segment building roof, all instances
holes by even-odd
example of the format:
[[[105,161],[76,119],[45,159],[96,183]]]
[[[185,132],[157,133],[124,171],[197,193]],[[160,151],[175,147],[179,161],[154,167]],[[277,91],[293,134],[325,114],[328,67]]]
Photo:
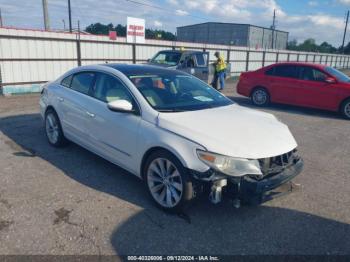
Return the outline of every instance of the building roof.
[[[189,25],[177,27],[177,29],[182,28],[190,27],[195,26],[207,24],[219,24],[232,25],[236,25],[252,27],[256,27],[268,30],[273,30],[270,28],[259,26],[254,25],[250,24],[233,23],[217,22],[203,22],[205,23],[201,23]],[[281,32],[289,34],[289,32],[275,29],[274,31]]]

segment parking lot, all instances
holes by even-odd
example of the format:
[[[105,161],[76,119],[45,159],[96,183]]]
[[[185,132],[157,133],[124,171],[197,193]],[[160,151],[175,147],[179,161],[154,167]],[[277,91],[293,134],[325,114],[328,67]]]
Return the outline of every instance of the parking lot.
[[[53,148],[47,143],[38,109],[39,95],[23,95],[8,97],[0,97],[0,254],[144,254],[287,254],[350,254],[350,141],[350,123],[334,113],[283,105],[273,105],[263,110],[274,114],[289,126],[299,145],[299,150],[305,161],[305,170],[294,181],[302,186],[298,191],[260,206],[235,209],[229,200],[214,206],[205,198],[197,200],[182,216],[166,214],[154,206],[140,180],[99,157],[74,144],[62,149]],[[225,93],[242,106],[252,107],[249,100],[236,94],[232,82]]]

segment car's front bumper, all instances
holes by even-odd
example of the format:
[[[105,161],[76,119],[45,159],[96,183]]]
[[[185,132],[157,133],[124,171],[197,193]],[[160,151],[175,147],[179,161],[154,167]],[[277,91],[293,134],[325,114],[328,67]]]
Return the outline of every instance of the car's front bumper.
[[[248,176],[243,177],[240,184],[240,189],[238,193],[240,198],[246,202],[250,204],[260,204],[267,201],[282,195],[292,190],[292,187],[280,188],[283,185],[290,181],[298,175],[300,174],[303,169],[304,164],[301,158],[295,164],[287,168],[280,173],[267,178],[261,180],[257,180],[252,178]]]
[[[300,157],[294,164],[286,168],[282,172],[269,176],[269,175],[259,180],[248,175],[241,177],[234,177],[225,175],[217,172],[211,169],[204,173],[199,173],[191,170],[191,174],[198,180],[210,186],[211,190],[216,189],[222,180],[226,180],[225,186],[222,190],[223,194],[227,197],[234,200],[239,200],[245,203],[257,205],[292,191],[292,186],[285,186],[291,180],[301,173],[304,165],[303,161]]]

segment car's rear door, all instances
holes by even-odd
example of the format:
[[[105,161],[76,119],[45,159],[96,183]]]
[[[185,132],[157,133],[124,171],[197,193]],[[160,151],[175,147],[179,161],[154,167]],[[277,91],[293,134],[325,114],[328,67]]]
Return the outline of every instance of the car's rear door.
[[[299,80],[296,89],[298,89],[298,97],[297,95],[298,104],[305,106],[328,109],[332,110],[337,109],[339,101],[339,92],[336,87],[336,83],[328,83],[324,80],[331,76],[319,69],[312,66],[298,66],[298,76]]]
[[[89,98],[89,91],[93,84],[95,80],[95,73],[88,71],[86,72],[80,72],[72,75],[69,79],[69,83],[66,81],[61,83],[64,87],[57,94],[57,110],[59,114],[62,126],[65,133],[68,137],[77,141],[77,142],[85,145],[87,141],[87,125],[88,115],[87,106]]]
[[[278,102],[292,104],[298,103],[296,97],[297,95],[295,87],[297,84],[297,69],[295,65],[276,65],[268,70],[265,74],[265,82],[269,91],[271,96],[271,100],[274,102]]]
[[[115,112],[111,111],[107,106],[108,102],[119,100],[126,100],[132,103],[136,111],[140,112],[138,105],[126,86],[116,77],[107,73],[97,72],[95,84],[91,90],[91,96],[88,105],[88,110],[91,114],[89,118],[87,129],[89,134],[89,138],[96,152],[113,162],[127,169],[132,172],[139,172],[135,170],[134,159],[137,145],[139,130],[139,126],[141,119],[139,114]]]

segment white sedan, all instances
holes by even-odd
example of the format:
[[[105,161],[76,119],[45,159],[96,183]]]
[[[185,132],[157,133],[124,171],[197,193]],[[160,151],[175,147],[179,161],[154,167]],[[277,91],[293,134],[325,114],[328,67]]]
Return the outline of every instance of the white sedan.
[[[179,209],[187,202],[200,193],[208,193],[210,200],[214,203],[220,202],[225,194],[237,204],[242,200],[249,203],[258,204],[270,199],[277,187],[289,181],[301,172],[303,163],[296,150],[297,144],[287,126],[276,119],[273,115],[241,107],[197,78],[179,71],[145,65],[133,65],[105,64],[79,67],[69,71],[56,80],[45,85],[40,100],[41,114],[44,120],[46,135],[50,144],[56,147],[66,145],[68,140],[76,143],[126,170],[144,180],[151,196],[157,205],[167,210]]]

